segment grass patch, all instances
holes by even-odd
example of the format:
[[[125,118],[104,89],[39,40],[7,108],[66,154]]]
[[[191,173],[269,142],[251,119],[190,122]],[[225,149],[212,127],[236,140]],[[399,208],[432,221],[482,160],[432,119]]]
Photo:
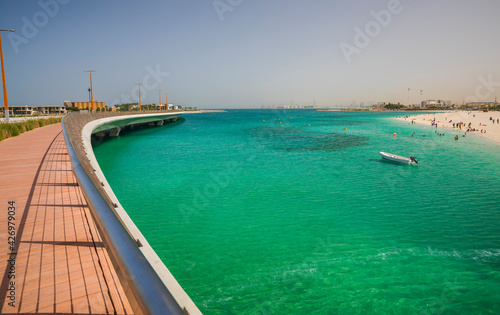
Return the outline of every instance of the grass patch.
[[[62,117],[49,117],[51,118],[31,119],[27,120],[13,123],[0,123],[0,142],[8,138],[20,135],[21,133],[45,126],[61,122]]]

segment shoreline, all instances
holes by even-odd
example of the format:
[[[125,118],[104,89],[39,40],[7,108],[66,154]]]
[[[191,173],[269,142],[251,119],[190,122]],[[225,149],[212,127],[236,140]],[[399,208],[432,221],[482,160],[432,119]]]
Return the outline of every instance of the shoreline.
[[[494,141],[500,144],[500,112],[465,111],[466,110],[454,111],[439,112],[424,114],[409,115],[393,118],[400,121],[404,121],[421,125],[426,125],[435,129],[442,128],[454,130],[458,133],[463,135],[474,134]],[[458,124],[462,123],[461,128]]]

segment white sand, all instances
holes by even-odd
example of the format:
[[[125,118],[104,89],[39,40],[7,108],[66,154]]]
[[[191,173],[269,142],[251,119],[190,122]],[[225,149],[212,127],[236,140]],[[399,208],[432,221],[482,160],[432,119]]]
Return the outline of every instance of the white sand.
[[[471,128],[474,128],[478,131],[467,132],[467,134],[475,134],[500,142],[500,123],[496,123],[498,118],[500,122],[500,112],[460,111],[445,111],[447,112],[432,113],[421,115],[407,112],[405,116],[396,118],[396,119],[409,122],[413,121],[419,124],[428,125],[429,127],[436,128],[431,124],[434,119],[438,126],[438,128],[447,128],[452,129],[463,134],[467,131],[469,123],[471,123]],[[464,124],[460,130],[458,127],[453,128],[453,123],[457,124],[461,122]],[[491,116],[495,121],[490,120]],[[480,133],[482,129],[484,133]]]

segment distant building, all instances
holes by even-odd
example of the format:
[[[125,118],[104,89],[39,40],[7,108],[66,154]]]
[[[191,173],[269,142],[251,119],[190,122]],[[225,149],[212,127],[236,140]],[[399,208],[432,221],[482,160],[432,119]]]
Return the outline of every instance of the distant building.
[[[451,101],[449,100],[427,100],[421,102],[421,106],[422,108],[433,107],[444,107],[451,106]]]
[[[382,102],[378,102],[378,103],[371,106],[371,110],[374,111],[378,111],[383,110],[386,104],[387,103]]]
[[[33,113],[33,106],[30,106],[26,105],[24,106],[9,106],[9,115],[32,115]]]
[[[281,105],[276,108],[280,109],[313,109],[318,108],[314,105]]]
[[[56,105],[31,106],[26,105],[22,106],[9,106],[9,115],[37,115],[35,114],[44,115],[49,115],[64,114],[67,112],[64,106]]]
[[[92,108],[91,102],[80,102],[64,101],[64,107],[68,108],[69,107],[77,108],[81,110],[91,110]],[[106,110],[107,110],[106,105],[105,107],[105,102],[101,102],[95,101],[93,103],[95,109]]]

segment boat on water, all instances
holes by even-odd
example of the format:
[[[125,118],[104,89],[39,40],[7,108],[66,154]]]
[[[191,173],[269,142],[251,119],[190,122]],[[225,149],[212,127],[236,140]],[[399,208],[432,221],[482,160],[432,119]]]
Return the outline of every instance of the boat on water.
[[[412,156],[409,158],[404,157],[388,153],[384,152],[380,152],[381,156],[385,159],[395,162],[406,164],[418,164],[418,161],[414,158],[416,157]]]

